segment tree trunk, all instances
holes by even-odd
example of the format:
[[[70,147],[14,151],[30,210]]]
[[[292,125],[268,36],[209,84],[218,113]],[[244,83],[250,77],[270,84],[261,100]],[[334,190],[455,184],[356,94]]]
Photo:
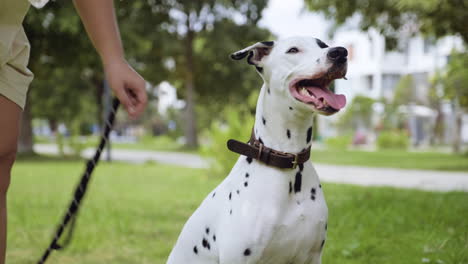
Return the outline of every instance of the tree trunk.
[[[187,26],[188,30],[185,43],[186,45],[186,74],[185,78],[186,98],[186,127],[185,129],[186,145],[191,148],[195,148],[198,146],[197,135],[196,119],[195,106],[195,98],[194,75],[194,66],[193,47],[193,43],[195,35],[195,32],[190,29],[189,19],[187,19]]]
[[[442,107],[440,102],[438,102],[437,105],[437,114],[435,122],[433,129],[433,135],[431,136],[430,143],[433,146],[437,144],[441,144],[443,141],[444,120],[444,117],[442,111]]]
[[[463,116],[461,111],[456,111],[455,116],[455,127],[454,136],[453,145],[452,149],[454,153],[460,153],[461,151],[461,144],[462,144],[461,140],[462,120],[462,116]]]
[[[33,147],[33,142],[32,121],[32,117],[29,104],[27,105],[24,110],[22,115],[20,132],[18,146],[18,153],[25,154],[29,154],[34,152]]]

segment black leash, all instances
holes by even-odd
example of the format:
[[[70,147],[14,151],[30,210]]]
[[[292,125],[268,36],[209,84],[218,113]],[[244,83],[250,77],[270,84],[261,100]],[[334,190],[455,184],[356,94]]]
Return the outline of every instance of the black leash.
[[[75,190],[73,198],[66,213],[63,217],[61,224],[58,227],[52,241],[38,262],[38,264],[44,264],[52,251],[64,249],[70,243],[73,233],[79,208],[86,192],[89,181],[93,171],[100,159],[100,156],[107,142],[114,123],[116,113],[120,103],[118,99],[114,98],[111,111],[108,116],[106,121],[105,128],[98,147],[93,158],[87,161],[85,172],[83,174],[80,181]],[[69,224],[67,236],[60,245],[59,241],[68,224]]]

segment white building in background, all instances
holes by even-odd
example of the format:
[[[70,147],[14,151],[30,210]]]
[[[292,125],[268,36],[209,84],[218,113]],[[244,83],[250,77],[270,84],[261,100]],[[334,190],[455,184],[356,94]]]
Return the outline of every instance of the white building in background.
[[[344,30],[336,33],[331,46],[337,45],[346,47],[349,53],[347,80],[335,80],[336,93],[345,94],[349,105],[356,95],[362,95],[377,99],[385,98],[392,99],[394,95],[396,86],[403,75],[412,75],[414,83],[413,92],[418,105],[411,108],[414,117],[409,121],[409,126],[412,136],[413,142],[424,143],[430,136],[429,130],[435,120],[436,111],[428,107],[429,101],[430,79],[437,70],[445,67],[453,49],[461,50],[463,46],[462,39],[455,37],[446,37],[437,41],[431,41],[420,36],[400,38],[397,50],[389,52],[386,48],[385,38],[373,29],[365,32],[357,30]],[[325,137],[337,135],[329,121],[320,118],[321,134]],[[448,117],[452,111],[449,105],[442,108]],[[468,124],[465,124],[463,135],[468,142]],[[336,114],[331,122],[336,121],[340,114]],[[382,107],[376,107],[376,112],[382,111]],[[449,130],[452,122],[448,122],[446,126]],[[451,135],[448,131],[446,137],[448,141]]]

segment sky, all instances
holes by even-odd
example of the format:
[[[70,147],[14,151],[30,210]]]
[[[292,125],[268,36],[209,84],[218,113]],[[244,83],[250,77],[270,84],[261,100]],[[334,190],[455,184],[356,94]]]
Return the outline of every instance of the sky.
[[[263,12],[263,17],[260,22],[260,26],[268,28],[279,38],[284,38],[292,36],[311,36],[327,41],[327,31],[330,25],[330,23],[321,15],[312,13],[305,8],[303,0],[270,0],[267,7]]]

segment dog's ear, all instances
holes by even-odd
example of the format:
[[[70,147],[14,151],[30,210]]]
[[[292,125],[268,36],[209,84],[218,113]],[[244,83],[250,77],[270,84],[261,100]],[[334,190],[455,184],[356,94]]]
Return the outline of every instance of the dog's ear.
[[[272,41],[262,41],[264,42],[259,42],[252,45],[243,49],[232,54],[231,53],[231,58],[235,60],[240,60],[246,57],[247,57],[247,62],[252,65],[259,66],[261,66],[261,63],[262,59],[270,53],[274,46],[274,42]]]

